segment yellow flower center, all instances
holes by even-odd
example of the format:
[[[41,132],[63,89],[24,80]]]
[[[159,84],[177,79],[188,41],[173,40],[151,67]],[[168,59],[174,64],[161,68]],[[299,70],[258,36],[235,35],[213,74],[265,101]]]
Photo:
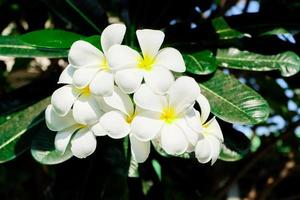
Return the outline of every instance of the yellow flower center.
[[[101,63],[100,66],[101,69],[105,71],[109,71],[110,68],[106,59],[104,58]]]
[[[135,118],[136,114],[133,114],[126,117],[126,122],[130,124],[133,120]]]
[[[175,109],[171,107],[166,107],[165,109],[164,107],[162,114],[161,112],[160,119],[164,121],[169,124],[175,121],[173,120],[176,120],[177,116]]]
[[[78,129],[81,129],[87,127],[87,125],[83,124],[79,124],[77,125]]]
[[[155,62],[155,59],[152,57],[148,55],[144,55],[144,57],[139,58],[138,63],[138,68],[148,71],[152,70],[154,62]]]
[[[80,89],[82,95],[87,96],[89,96],[91,93],[89,87],[90,86],[86,86],[85,88]]]

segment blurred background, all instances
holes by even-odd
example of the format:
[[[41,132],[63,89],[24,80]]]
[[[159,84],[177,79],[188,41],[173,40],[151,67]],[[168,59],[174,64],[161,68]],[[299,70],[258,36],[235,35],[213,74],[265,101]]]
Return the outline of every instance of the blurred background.
[[[123,141],[100,138],[96,152],[86,159],[81,160],[74,158],[54,166],[41,165],[31,157],[30,151],[25,152],[15,160],[0,164],[0,200],[16,200],[105,199],[158,199],[174,200],[217,199],[244,200],[261,199],[300,200],[300,180],[300,107],[300,74],[290,77],[282,77],[279,72],[256,72],[232,70],[227,69],[223,71],[236,76],[240,81],[254,89],[267,100],[271,109],[271,114],[266,122],[254,126],[234,125],[219,120],[227,145],[238,153],[234,162],[218,160],[213,166],[200,164],[196,159],[165,157],[152,150],[149,160],[138,167],[139,176],[128,178],[124,154]],[[129,30],[144,28],[162,29],[166,34],[166,45],[171,45],[185,52],[208,49],[215,52],[217,48],[226,48],[233,47],[258,53],[269,55],[291,50],[300,56],[300,1],[294,0],[132,0],[0,0],[0,32],[2,36],[11,36],[41,29],[59,29],[71,31],[87,36],[99,34],[108,24],[121,21],[127,24]],[[31,58],[19,58],[0,56],[0,122],[10,113],[23,108],[48,96],[58,87],[57,82],[59,74],[67,64],[67,59]],[[236,38],[221,37],[214,27],[213,19],[218,17],[225,19],[229,28],[240,33],[247,33],[250,37]],[[206,79],[206,76],[194,76],[198,80]]]

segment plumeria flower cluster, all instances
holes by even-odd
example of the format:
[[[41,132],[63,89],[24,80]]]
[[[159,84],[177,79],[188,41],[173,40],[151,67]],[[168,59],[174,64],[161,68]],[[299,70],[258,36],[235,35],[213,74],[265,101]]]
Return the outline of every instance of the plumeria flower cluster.
[[[136,31],[137,39],[141,49],[141,53],[128,46],[121,45],[126,31],[125,24],[111,24],[103,31],[101,37],[101,43],[102,51],[85,41],[80,40],[75,42],[71,47],[68,56],[69,64],[61,74],[58,83],[63,85],[54,92],[51,99],[51,103],[47,108],[45,113],[47,126],[51,131],[56,131],[55,148],[63,154],[69,146],[73,155],[79,158],[85,158],[95,151],[97,144],[96,136],[108,136],[114,139],[129,137],[132,157],[136,161],[140,163],[145,161],[149,157],[151,142],[155,142],[167,153],[171,155],[177,155],[194,152],[197,159],[203,164],[211,161],[212,165],[217,160],[223,141],[223,136],[218,123],[214,117],[207,122],[210,112],[210,106],[208,100],[201,94],[200,87],[193,78],[186,76],[180,76],[175,80],[173,72],[181,73],[185,72],[186,68],[183,58],[180,52],[174,48],[161,48],[164,38],[164,32],[157,30],[144,29]],[[198,103],[199,111],[194,108]]]

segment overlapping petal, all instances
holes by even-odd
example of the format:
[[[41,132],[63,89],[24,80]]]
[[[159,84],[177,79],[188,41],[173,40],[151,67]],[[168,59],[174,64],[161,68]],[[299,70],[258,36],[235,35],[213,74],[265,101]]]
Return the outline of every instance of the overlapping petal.
[[[131,129],[129,124],[126,121],[126,116],[122,113],[118,111],[111,111],[106,113],[101,117],[100,122],[100,124],[110,137],[115,139],[119,139],[124,137],[128,135]]]
[[[123,69],[119,71],[116,72],[115,76],[115,80],[116,84],[120,87],[122,91],[128,94],[130,94],[136,92],[140,86],[142,82],[143,78],[144,72],[136,68],[130,68],[128,69]]]
[[[69,62],[72,66],[77,68],[89,66],[96,66],[100,64],[104,59],[104,56],[102,52],[91,44],[85,41],[81,40],[80,40],[73,43],[70,49],[68,57],[69,61]]]
[[[95,137],[93,133],[87,128],[83,128],[79,130],[71,140],[71,150],[74,156],[78,157],[79,158],[85,158],[90,155],[95,151],[97,144],[96,138]]]
[[[145,142],[141,141],[132,134],[131,133],[130,138],[131,152],[133,159],[139,163],[141,163],[145,162],[148,157],[150,153],[150,143],[149,141]]]
[[[53,108],[57,114],[61,116],[65,116],[70,110],[73,104],[77,98],[80,94],[80,93],[81,92],[71,85],[67,85],[58,89],[52,94],[51,101]]]
[[[74,125],[70,127],[69,127],[58,132],[57,133],[55,137],[54,142],[55,148],[63,154],[66,150],[68,146],[72,136],[75,131],[79,128],[78,125]]]
[[[144,57],[148,56],[155,57],[159,50],[164,40],[165,35],[164,34],[162,31],[156,30],[146,29],[142,29],[144,30],[137,30],[136,33],[138,41],[142,51]]]
[[[136,51],[129,47],[124,45],[114,45],[108,50],[107,54],[107,58],[109,65],[110,66],[112,70],[116,70],[124,68],[135,68],[138,66],[138,62],[141,58],[140,54]]]
[[[89,87],[91,92],[96,95],[103,96],[108,96],[112,95],[114,86],[114,76],[112,73],[105,71],[99,71],[94,77],[90,83]]]
[[[163,49],[161,49],[155,59],[155,65],[161,66],[166,68],[175,72],[185,72],[186,68],[185,63],[181,54],[179,51],[173,48],[169,47]]]
[[[73,82],[73,75],[76,69],[77,68],[75,68],[71,65],[69,64],[63,71],[60,76],[58,82],[60,84],[72,84]]]
[[[114,45],[117,44],[121,44],[125,34],[126,30],[126,26],[123,24],[111,24],[104,29],[101,35],[101,44],[104,54],[107,54],[109,48]]]
[[[53,131],[60,131],[73,125],[76,124],[76,123],[73,118],[72,112],[69,112],[67,115],[63,116],[59,116],[54,110],[52,105],[48,105],[45,112],[45,118],[46,124],[49,129]]]

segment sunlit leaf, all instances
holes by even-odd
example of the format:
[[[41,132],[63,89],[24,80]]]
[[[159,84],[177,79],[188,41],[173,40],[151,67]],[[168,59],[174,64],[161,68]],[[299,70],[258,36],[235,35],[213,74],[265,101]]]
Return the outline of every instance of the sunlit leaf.
[[[46,127],[44,123],[42,127],[34,137],[32,141],[31,150],[31,154],[35,160],[43,164],[49,165],[58,164],[63,162],[71,158],[73,155],[70,149],[70,144],[64,153],[62,153],[56,150],[54,145],[54,141],[56,133],[51,131]]]
[[[219,39],[225,40],[232,39],[237,39],[245,37],[251,37],[249,34],[243,33],[233,29],[230,27],[223,17],[219,17],[212,20],[212,24],[216,32],[219,36]]]
[[[274,55],[263,55],[254,53],[247,51],[241,51],[235,48],[228,49],[218,49],[216,58],[218,64],[223,67],[230,68],[245,70],[260,71],[266,71],[279,70],[283,76],[288,77],[294,75],[299,72],[300,68],[300,59],[298,55],[294,52],[288,51]]]
[[[256,124],[266,120],[269,114],[269,108],[267,102],[256,92],[252,89],[245,85],[241,83],[235,78],[229,75],[226,75],[220,71],[217,71],[212,78],[207,81],[201,83],[200,86],[204,95],[207,97],[211,105],[212,113],[223,120],[229,122],[233,123],[246,124]]]
[[[21,57],[29,58],[36,57],[44,57],[53,58],[66,57],[68,53],[68,50],[64,49],[60,49],[38,48],[30,45],[22,41],[18,38],[13,36],[1,36],[0,39],[0,55],[4,56]]]
[[[191,54],[185,54],[183,55],[187,70],[187,71],[191,73],[200,75],[209,74],[213,72],[217,69],[216,61],[214,56],[212,52],[207,50],[205,51],[203,51]]]
[[[234,162],[232,161],[237,161],[243,158],[244,156],[241,154],[237,153],[237,152],[232,150],[228,148],[224,145],[223,144],[221,151],[221,152],[218,159],[225,161]]]
[[[22,153],[30,147],[31,141],[32,132],[29,132],[30,130],[39,124],[43,121],[43,117],[41,117],[45,108],[49,104],[50,98],[46,98],[33,105],[30,106],[20,111],[15,114],[7,121],[0,125],[0,163],[8,161],[13,159]]]

